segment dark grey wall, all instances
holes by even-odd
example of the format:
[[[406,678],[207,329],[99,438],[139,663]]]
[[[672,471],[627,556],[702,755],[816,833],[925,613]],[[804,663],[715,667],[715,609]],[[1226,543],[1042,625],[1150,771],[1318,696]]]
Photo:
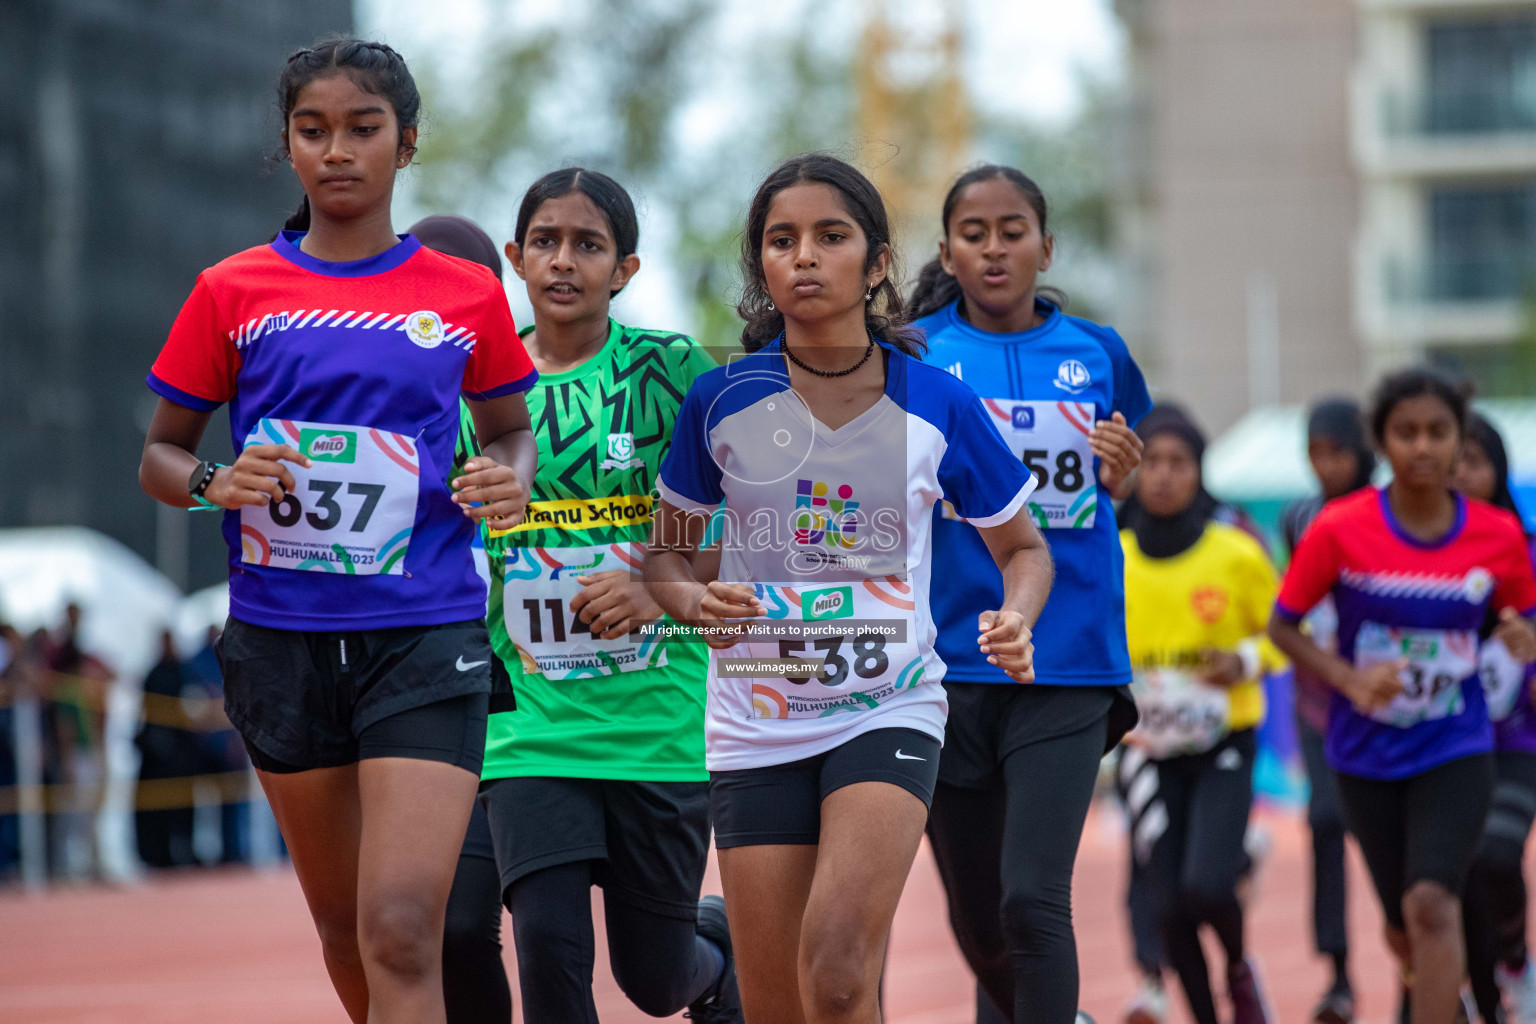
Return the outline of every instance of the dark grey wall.
[[[288,169],[267,159],[278,146],[275,79],[288,53],[323,34],[351,29],[351,0],[3,0],[0,4],[0,526],[83,524],[117,537],[154,562],[161,553],[174,579],[196,588],[223,578],[225,558],[214,513],[166,522],[136,484],[139,451],[154,399],[142,381],[198,271],[236,251],[266,241],[296,204],[299,193]],[[205,452],[228,456],[228,422],[221,411],[210,426]],[[190,529],[190,564],[180,564],[178,532]]]

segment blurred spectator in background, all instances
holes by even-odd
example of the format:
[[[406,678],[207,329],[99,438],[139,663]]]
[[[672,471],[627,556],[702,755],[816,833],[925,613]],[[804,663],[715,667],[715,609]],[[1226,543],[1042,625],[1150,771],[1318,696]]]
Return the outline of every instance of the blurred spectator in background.
[[[1334,977],[1314,1010],[1314,1020],[1327,1024],[1347,1024],[1354,1016],[1353,990],[1347,967],[1345,860],[1345,826],[1334,773],[1325,760],[1324,746],[1332,688],[1323,680],[1297,666],[1294,675],[1298,738],[1309,783],[1308,821],[1312,836],[1313,864],[1313,930],[1316,951],[1332,960]],[[1281,531],[1288,554],[1294,550],[1304,532],[1325,503],[1370,485],[1376,463],[1358,404],[1346,397],[1320,400],[1310,411],[1307,427],[1308,458],[1320,487],[1320,494],[1294,502],[1282,512]],[[1325,597],[1304,619],[1305,628],[1319,645],[1333,644],[1338,620],[1331,597]]]
[[[143,720],[134,741],[141,755],[135,819],[138,854],[147,867],[158,869],[195,865],[193,845],[194,808],[192,776],[198,773],[201,750],[182,702],[188,680],[178,657],[172,632],[164,630],[161,637],[161,658],[144,679]]]
[[[217,778],[220,802],[222,849],[220,863],[246,863],[250,861],[250,761],[243,742],[223,711],[224,692],[223,677],[215,646],[220,634],[218,626],[209,626],[203,646],[184,665],[187,685],[195,690],[198,704],[195,722],[198,732],[198,772]]]
[[[0,622],[0,884],[10,881],[19,865],[19,821],[16,812],[18,802],[15,739],[14,708],[25,664],[26,646],[24,638],[9,624]]]
[[[66,607],[66,621],[54,637],[43,635],[49,671],[44,694],[45,783],[50,783],[49,816],[50,859],[55,876],[73,879],[100,876],[100,862],[95,825],[102,798],[105,774],[104,731],[107,687],[114,677],[103,661],[84,652],[80,638],[81,606],[72,602]]]

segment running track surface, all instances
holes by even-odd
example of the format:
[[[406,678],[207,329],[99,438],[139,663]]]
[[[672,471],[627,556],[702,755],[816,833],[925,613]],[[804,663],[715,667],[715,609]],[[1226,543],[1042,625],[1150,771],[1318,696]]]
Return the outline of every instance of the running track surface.
[[[290,871],[207,872],[125,888],[85,888],[32,897],[11,893],[0,894],[0,1021],[16,1024],[347,1024],[327,980],[300,891]],[[1280,1023],[1303,1024],[1327,974],[1323,961],[1313,953],[1310,926],[1309,844],[1304,823],[1296,813],[1263,810],[1256,815],[1274,842],[1260,874],[1249,922],[1249,947],[1257,952]],[[949,933],[942,890],[926,846],[913,869],[894,927],[886,987],[889,1024],[970,1024],[974,984]],[[1091,815],[1076,869],[1075,912],[1082,977],[1082,1005],[1102,1024],[1116,1024],[1135,983],[1123,910],[1125,854],[1117,807],[1102,803]],[[1393,1015],[1393,972],[1380,938],[1381,921],[1357,855],[1351,851],[1350,908],[1354,965],[1362,1022],[1381,1024]],[[597,1006],[605,1024],[649,1021],[620,994],[600,953],[597,974]],[[1181,998],[1175,996],[1170,1022],[1188,1022]],[[718,877],[712,869],[704,889],[718,893]],[[510,925],[504,921],[503,935],[510,948]]]

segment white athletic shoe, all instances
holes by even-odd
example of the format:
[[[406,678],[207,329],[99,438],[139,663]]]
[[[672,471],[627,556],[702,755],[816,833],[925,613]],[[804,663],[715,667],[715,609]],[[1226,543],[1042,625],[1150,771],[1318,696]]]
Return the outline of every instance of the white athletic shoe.
[[[1166,991],[1160,983],[1150,978],[1143,977],[1140,987],[1127,1005],[1124,1015],[1124,1024],[1165,1024],[1168,1010],[1168,1001]]]
[[[1495,966],[1495,979],[1507,1006],[1509,1024],[1536,1024],[1536,965],[1528,957],[1523,969],[1518,972],[1511,971],[1502,964]]]

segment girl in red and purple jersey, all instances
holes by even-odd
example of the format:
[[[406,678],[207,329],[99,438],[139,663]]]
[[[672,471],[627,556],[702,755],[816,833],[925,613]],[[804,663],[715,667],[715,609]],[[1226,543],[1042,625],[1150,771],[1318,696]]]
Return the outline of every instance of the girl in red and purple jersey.
[[[501,282],[484,267],[424,248],[414,236],[393,234],[390,212],[394,179],[415,153],[420,97],[402,58],[383,44],[339,38],[293,54],[279,79],[284,150],[306,193],[301,210],[271,243],[236,254],[200,274],[147,381],[160,398],[141,457],[140,480],[147,493],[174,508],[221,507],[230,560],[230,618],[221,642],[227,713],[244,738],[292,856],[336,991],[356,1024],[443,1024],[441,952],[445,907],[479,779],[493,679],[485,617],[486,589],[475,571],[470,546],[479,519],[514,525],[523,517],[537,454],[522,393],[538,377],[517,337]],[[230,467],[198,459],[196,451],[214,410],[226,402],[238,457]],[[460,423],[460,394],[469,399],[482,449],[448,485]]]
[[[1346,818],[1362,849],[1387,920],[1387,937],[1412,992],[1412,1024],[1442,1024],[1455,1016],[1465,966],[1459,897],[1485,824],[1494,784],[1493,731],[1478,671],[1480,638],[1490,612],[1497,618],[1494,634],[1522,661],[1536,656],[1536,581],[1519,522],[1509,512],[1459,494],[1449,487],[1466,428],[1466,398],[1431,370],[1410,369],[1387,377],[1378,388],[1370,420],[1375,441],[1393,467],[1393,482],[1385,488],[1368,488],[1326,505],[1302,537],[1281,588],[1269,634],[1286,655],[1333,687],[1325,752],[1337,775]],[[1338,617],[1336,654],[1321,647],[1298,628],[1303,615],[1331,593]]]

